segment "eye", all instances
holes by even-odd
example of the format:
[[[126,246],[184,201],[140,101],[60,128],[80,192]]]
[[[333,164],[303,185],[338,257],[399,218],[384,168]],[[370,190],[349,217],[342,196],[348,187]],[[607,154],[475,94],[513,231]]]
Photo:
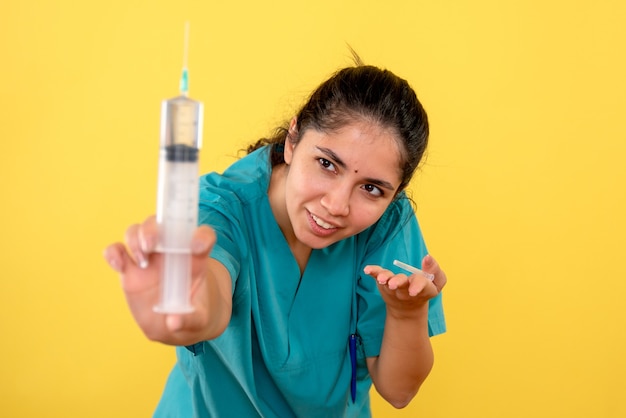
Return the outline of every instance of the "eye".
[[[381,197],[385,194],[384,193],[380,188],[372,184],[366,184],[361,187],[367,192],[367,193],[374,197]]]
[[[326,170],[334,172],[336,171],[333,163],[328,160],[324,158],[318,158],[318,161],[321,166]]]

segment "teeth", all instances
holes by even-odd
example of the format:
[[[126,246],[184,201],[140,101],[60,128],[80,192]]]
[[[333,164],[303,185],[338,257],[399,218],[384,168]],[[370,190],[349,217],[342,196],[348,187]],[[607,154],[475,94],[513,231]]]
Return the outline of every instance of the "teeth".
[[[316,223],[317,224],[323,228],[326,229],[330,229],[334,228],[333,225],[329,224],[325,222],[319,218],[312,214],[311,215],[312,217]]]

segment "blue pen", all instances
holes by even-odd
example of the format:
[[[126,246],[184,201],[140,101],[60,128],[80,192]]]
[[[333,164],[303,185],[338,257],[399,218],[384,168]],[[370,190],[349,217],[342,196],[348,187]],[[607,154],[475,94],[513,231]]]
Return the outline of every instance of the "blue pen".
[[[352,371],[351,380],[351,388],[350,386],[351,394],[351,398],[353,403],[355,403],[356,397],[357,370],[357,355],[356,350],[357,334],[351,334],[349,340],[349,347],[351,362]]]

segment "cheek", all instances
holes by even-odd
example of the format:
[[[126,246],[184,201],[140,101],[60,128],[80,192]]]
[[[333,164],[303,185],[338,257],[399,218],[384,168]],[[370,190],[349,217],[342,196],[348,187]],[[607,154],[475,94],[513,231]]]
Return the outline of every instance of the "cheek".
[[[295,169],[292,166],[287,176],[287,194],[294,197],[298,196],[301,198],[317,196],[329,187],[327,180],[322,176],[316,176],[314,171],[310,168],[303,167],[299,169]]]
[[[351,205],[351,213],[354,225],[362,229],[365,229],[373,224],[380,219],[387,207],[388,206],[363,204],[362,202],[356,202]]]
[[[305,176],[304,173],[289,169],[290,171],[287,176],[285,193],[286,205],[289,215],[293,216],[304,206],[313,199],[316,194],[316,184]]]

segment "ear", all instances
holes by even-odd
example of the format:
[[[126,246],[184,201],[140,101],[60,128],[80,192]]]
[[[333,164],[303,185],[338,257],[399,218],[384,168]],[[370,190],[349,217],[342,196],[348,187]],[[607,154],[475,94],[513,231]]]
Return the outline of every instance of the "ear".
[[[297,142],[296,139],[298,134],[296,126],[297,124],[297,118],[293,117],[290,122],[286,139],[285,138],[284,155],[284,160],[287,165],[291,164],[292,159],[294,150]]]

